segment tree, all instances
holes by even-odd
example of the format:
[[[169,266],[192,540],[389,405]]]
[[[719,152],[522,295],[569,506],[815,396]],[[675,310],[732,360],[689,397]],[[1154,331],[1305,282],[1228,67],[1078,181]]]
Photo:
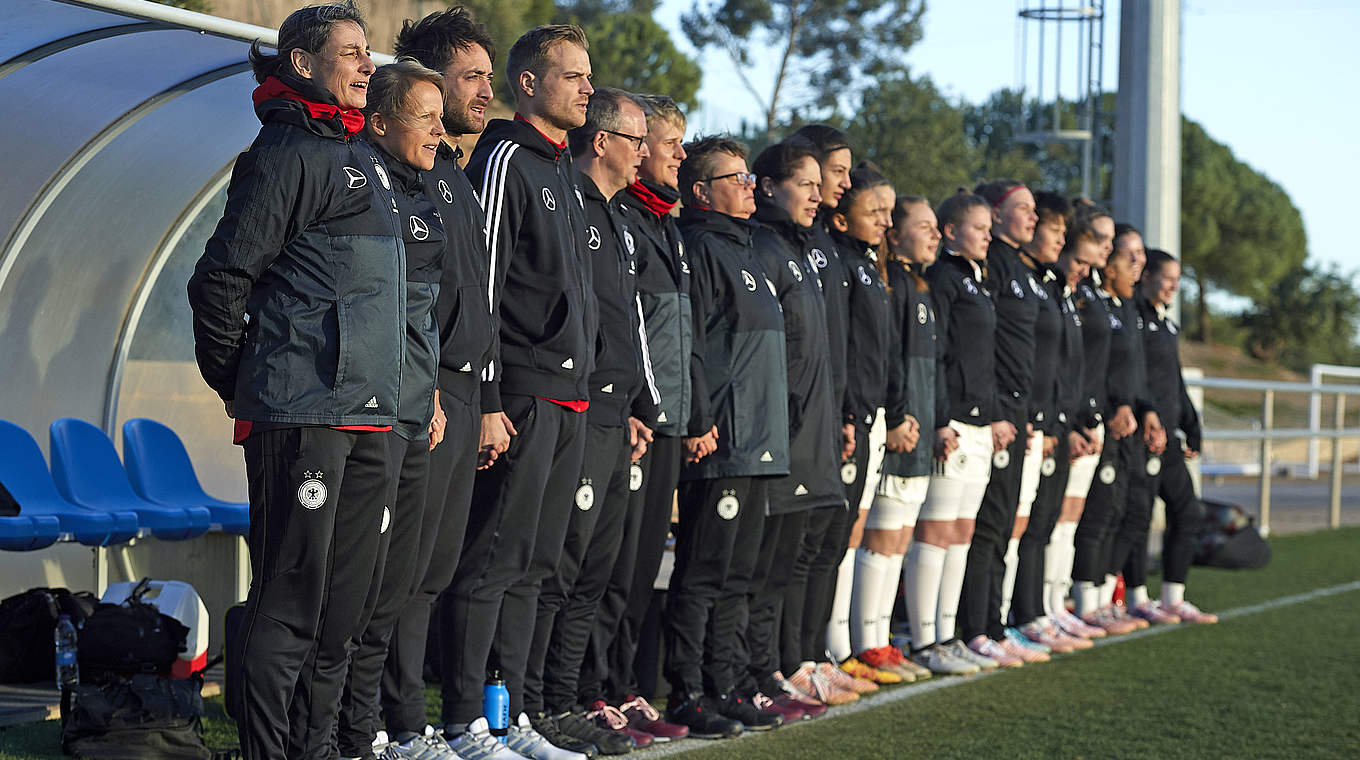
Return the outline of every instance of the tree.
[[[1360,295],[1354,284],[1354,273],[1343,273],[1335,267],[1321,269],[1305,264],[1294,267],[1270,287],[1264,302],[1258,304],[1240,319],[1248,334],[1246,347],[1257,358],[1281,363],[1298,371],[1305,371],[1314,363],[1355,363],[1360,354],[1356,346],[1356,321],[1360,316]]]
[[[560,8],[556,20],[580,24],[590,40],[604,43],[590,45],[594,84],[621,88],[630,92],[667,94],[681,104],[690,108],[698,107],[697,95],[702,75],[699,64],[676,48],[668,32],[652,18],[650,6],[643,0],[632,5],[587,0]]]
[[[448,5],[461,4],[468,8],[478,22],[484,24],[499,49],[496,64],[498,82],[508,90],[508,85],[499,73],[503,67],[504,57],[513,41],[529,29],[537,25],[551,22],[556,11],[553,0],[458,0]],[[514,102],[512,97],[508,102]]]
[[[1055,103],[1025,100],[1022,92],[1002,88],[982,103],[963,107],[969,139],[982,150],[981,175],[991,178],[1008,177],[1034,183],[1036,187],[1074,197],[1082,193],[1081,182],[1082,149],[1080,143],[1061,141],[1031,141],[1022,139],[1025,125],[1052,124],[1052,112],[1056,104],[1059,114],[1059,127],[1066,130],[1079,128],[1077,104],[1069,101]],[[1095,125],[1094,138],[1101,143],[1102,164],[1093,168],[1090,195],[1097,199],[1110,197],[1109,182],[1112,171],[1114,116],[1114,94],[1104,94],[1102,98],[1101,120]]]
[[[166,5],[187,10],[203,13],[212,13],[212,7],[208,0],[152,0],[155,2]]]
[[[908,48],[920,39],[925,0],[700,0],[681,18],[688,38],[698,49],[719,48],[734,62],[738,79],[763,110],[768,135],[792,106],[814,106],[829,114],[838,110],[845,98],[872,84],[874,79],[895,67]],[[767,92],[746,75],[756,60],[768,60],[772,51],[776,72]],[[789,92],[793,82],[805,83],[799,91]]]

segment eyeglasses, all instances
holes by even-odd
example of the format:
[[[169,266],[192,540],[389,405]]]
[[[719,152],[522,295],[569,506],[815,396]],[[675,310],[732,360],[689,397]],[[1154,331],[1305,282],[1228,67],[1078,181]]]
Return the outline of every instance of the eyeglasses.
[[[635,145],[634,150],[640,152],[646,137],[633,135],[606,129],[602,129],[601,131],[624,138],[630,141],[635,141]]]
[[[755,186],[756,182],[756,175],[753,173],[735,172],[722,175],[718,175],[705,178],[699,181],[711,182],[727,178],[735,178],[738,185],[745,187]]]

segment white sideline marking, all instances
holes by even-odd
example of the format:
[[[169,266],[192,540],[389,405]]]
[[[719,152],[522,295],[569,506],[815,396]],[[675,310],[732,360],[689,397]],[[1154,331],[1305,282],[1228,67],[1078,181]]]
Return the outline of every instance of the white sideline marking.
[[[971,683],[1003,673],[1003,668],[992,671],[964,677],[934,677],[922,683],[895,687],[860,699],[846,706],[835,707],[822,717],[785,725],[777,731],[785,731],[805,725],[815,725],[942,689]],[[1232,609],[1218,614],[1220,622],[1349,592],[1360,590],[1359,580]],[[735,738],[717,741],[709,741],[696,739],[670,742],[639,751],[649,758],[667,757],[716,746],[729,747],[734,743],[772,733],[768,731],[747,731]],[[1111,638],[1098,639],[1094,643],[1096,648],[1127,642],[1163,633],[1197,627],[1192,625],[1161,625]]]

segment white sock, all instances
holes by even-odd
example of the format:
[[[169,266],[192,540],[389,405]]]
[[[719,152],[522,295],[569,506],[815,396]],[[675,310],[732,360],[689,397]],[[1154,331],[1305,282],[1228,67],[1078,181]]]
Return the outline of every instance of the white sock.
[[[969,544],[951,544],[947,549],[941,577],[939,602],[936,613],[936,641],[947,641],[955,637],[955,623],[966,567]]]
[[[905,600],[909,622],[912,649],[924,648],[936,642],[936,615],[940,592],[940,582],[947,553],[946,549],[915,540],[906,554],[902,574],[905,587]]]
[[[1100,587],[1100,603],[1101,607],[1110,606],[1113,602],[1114,593],[1117,582],[1117,577],[1113,575],[1107,574],[1103,583]]]
[[[887,556],[876,553],[861,546],[855,553],[853,591],[850,604],[850,635],[852,652],[858,654],[874,647],[874,643],[877,639],[877,628],[879,616],[878,604],[882,594],[882,587],[887,579],[889,560]]]
[[[1074,595],[1077,608],[1077,614],[1084,615],[1094,611],[1100,607],[1100,589],[1095,583],[1087,581],[1078,581]]]
[[[850,608],[855,566],[855,549],[848,549],[838,568],[838,573],[827,637],[827,648],[834,660],[838,662],[848,659],[852,655],[850,631]]]
[[[1180,604],[1184,600],[1185,584],[1163,581],[1161,603],[1164,607],[1168,607]]]
[[[1130,589],[1126,597],[1126,604],[1130,607],[1146,604],[1149,600],[1148,592],[1145,585],[1140,585]]]
[[[1062,586],[1058,568],[1060,561],[1061,550],[1056,541],[1051,539],[1044,552],[1043,586],[1041,599],[1044,615],[1050,617],[1058,613],[1054,606],[1054,591]]]
[[[904,555],[900,554],[887,555],[887,570],[881,588],[881,596],[878,604],[879,616],[876,631],[877,636],[871,648],[881,648],[891,645],[891,620],[900,585],[901,572],[904,561]]]
[[[1000,618],[1003,626],[1009,625],[1009,614],[1016,577],[1019,558],[1018,549],[1020,538],[1014,538],[1009,539],[1004,557],[1004,569],[1002,593],[1000,611]]]
[[[1051,590],[1052,596],[1050,601],[1051,613],[1058,614],[1066,609],[1065,601],[1072,587],[1072,571],[1075,554],[1074,543],[1077,523],[1070,521],[1058,523],[1050,542],[1057,546],[1057,565],[1055,569],[1055,587]]]

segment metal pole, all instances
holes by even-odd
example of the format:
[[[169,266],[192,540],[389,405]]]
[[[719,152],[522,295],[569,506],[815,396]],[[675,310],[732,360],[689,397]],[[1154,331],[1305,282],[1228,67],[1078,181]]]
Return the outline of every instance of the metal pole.
[[[1330,513],[1329,526],[1334,529],[1340,527],[1341,500],[1343,470],[1342,447],[1342,440],[1339,434],[1344,427],[1345,407],[1345,394],[1338,393],[1336,398],[1335,419],[1335,428],[1338,434],[1332,441],[1332,465],[1330,499]]]
[[[1259,491],[1259,508],[1260,532],[1264,537],[1270,534],[1269,518],[1270,507],[1272,446],[1273,442],[1270,436],[1273,430],[1273,390],[1264,390],[1263,397],[1262,413],[1263,435],[1261,447],[1261,467]]]

